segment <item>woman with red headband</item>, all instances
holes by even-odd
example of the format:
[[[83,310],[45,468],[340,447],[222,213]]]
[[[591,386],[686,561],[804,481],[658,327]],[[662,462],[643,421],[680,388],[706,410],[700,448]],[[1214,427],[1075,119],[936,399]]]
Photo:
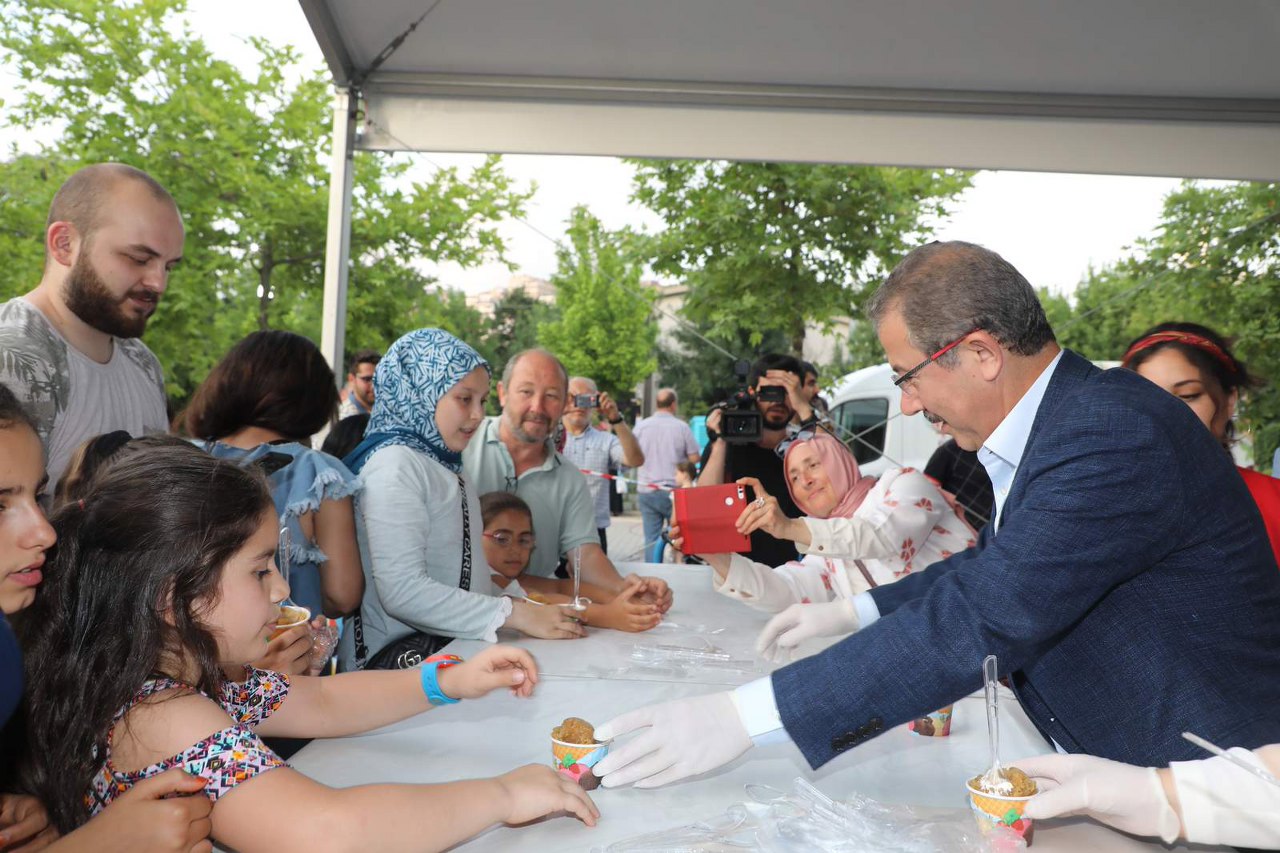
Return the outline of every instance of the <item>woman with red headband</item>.
[[[1131,344],[1123,357],[1122,366],[1139,374],[1184,400],[1220,443],[1229,450],[1234,440],[1233,418],[1240,393],[1259,383],[1232,353],[1226,339],[1207,327],[1191,323],[1162,323],[1150,329]],[[1240,467],[1241,474],[1261,512],[1273,550],[1280,564],[1280,480]]]

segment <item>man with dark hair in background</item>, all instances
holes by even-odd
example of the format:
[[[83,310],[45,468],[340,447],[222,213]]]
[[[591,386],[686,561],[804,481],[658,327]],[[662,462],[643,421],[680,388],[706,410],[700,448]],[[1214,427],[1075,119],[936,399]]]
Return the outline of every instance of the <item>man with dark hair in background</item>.
[[[818,395],[819,389],[818,382],[819,372],[815,365],[808,361],[799,361],[803,371],[802,392],[805,399],[810,402]]]
[[[361,349],[353,357],[347,378],[348,391],[339,409],[339,420],[357,414],[370,414],[375,398],[373,379],[377,366],[381,359],[381,354],[372,349]]]
[[[939,446],[931,456],[924,470],[925,475],[936,481],[942,489],[952,494],[962,509],[966,520],[975,531],[979,531],[989,521],[994,503],[994,496],[990,478],[981,463],[976,452],[963,449],[952,439]]]
[[[762,420],[761,439],[748,443],[730,443],[718,434],[723,420],[723,409],[715,408],[708,417],[706,425],[710,441],[703,454],[698,486],[731,483],[742,477],[755,477],[770,495],[776,497],[783,512],[794,519],[803,515],[793,502],[786,484],[782,461],[775,451],[787,435],[787,425],[796,417],[802,426],[816,423],[813,410],[803,387],[805,372],[801,361],[793,357],[780,354],[765,354],[752,365],[747,383]],[[776,539],[762,530],[751,533],[751,549],[745,554],[753,561],[776,567],[797,558],[797,551],[791,542]],[[759,389],[771,386],[785,388],[785,398],[778,401],[759,400]]]
[[[181,259],[185,229],[173,197],[147,173],[117,162],[85,166],[65,181],[52,200],[45,233],[45,260],[41,280],[31,292],[0,305],[0,380],[9,386],[34,418],[47,454],[50,483],[57,483],[74,451],[88,438],[121,429],[134,436],[168,430],[162,366],[140,339],[166,288],[171,270]]]

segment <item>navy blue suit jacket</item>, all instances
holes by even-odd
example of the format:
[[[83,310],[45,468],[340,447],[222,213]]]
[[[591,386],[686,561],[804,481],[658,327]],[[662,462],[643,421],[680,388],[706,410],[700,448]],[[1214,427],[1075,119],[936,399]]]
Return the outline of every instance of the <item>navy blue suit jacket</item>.
[[[981,687],[981,659],[995,653],[1028,715],[1043,734],[1067,749],[1145,766],[1204,756],[1179,735],[1188,729],[1222,745],[1253,748],[1276,741],[1280,725],[1280,577],[1258,511],[1235,467],[1185,403],[1128,370],[1102,371],[1070,351],[1063,353],[1042,401],[995,534],[988,523],[975,547],[871,593],[883,617],[826,651],[774,672],[772,685],[785,728],[814,768],[886,729],[943,706]]]

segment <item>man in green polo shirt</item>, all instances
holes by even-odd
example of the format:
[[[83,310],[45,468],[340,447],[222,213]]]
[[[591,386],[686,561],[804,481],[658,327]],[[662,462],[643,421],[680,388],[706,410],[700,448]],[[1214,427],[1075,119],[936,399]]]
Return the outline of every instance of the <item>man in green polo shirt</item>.
[[[480,494],[492,491],[515,492],[531,506],[536,542],[528,571],[540,577],[552,577],[562,556],[571,556],[579,548],[581,579],[613,591],[620,591],[625,582],[600,546],[590,492],[585,476],[555,450],[550,439],[567,403],[568,373],[557,357],[540,348],[519,352],[508,360],[497,388],[502,415],[486,418],[463,453],[464,472]],[[660,609],[665,612],[673,599],[665,581],[656,578],[643,578]]]

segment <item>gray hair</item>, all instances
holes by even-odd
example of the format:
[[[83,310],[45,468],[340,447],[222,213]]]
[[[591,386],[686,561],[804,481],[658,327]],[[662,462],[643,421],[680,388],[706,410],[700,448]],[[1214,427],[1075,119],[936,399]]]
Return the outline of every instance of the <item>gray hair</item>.
[[[554,354],[543,348],[537,347],[523,350],[512,355],[505,364],[502,374],[502,382],[504,386],[510,386],[511,377],[519,361],[528,355],[537,354],[544,356],[552,360],[558,369],[563,379],[563,387],[567,390],[569,379],[567,370],[561,361]]]
[[[911,346],[924,353],[932,353],[972,331],[985,330],[1010,352],[1028,357],[1056,340],[1034,288],[1016,269],[998,254],[972,242],[933,242],[912,251],[894,269],[868,302],[867,315],[877,329],[888,312],[895,310],[901,314]],[[956,356],[953,350],[939,359],[940,364],[954,364]]]
[[[679,400],[675,389],[667,387],[659,389],[656,395],[656,406],[659,408],[674,408]]]
[[[583,384],[587,386],[589,390],[589,393],[598,393],[598,388],[596,382],[590,378],[581,376],[574,376],[569,379],[567,384],[571,384],[575,382]]]

